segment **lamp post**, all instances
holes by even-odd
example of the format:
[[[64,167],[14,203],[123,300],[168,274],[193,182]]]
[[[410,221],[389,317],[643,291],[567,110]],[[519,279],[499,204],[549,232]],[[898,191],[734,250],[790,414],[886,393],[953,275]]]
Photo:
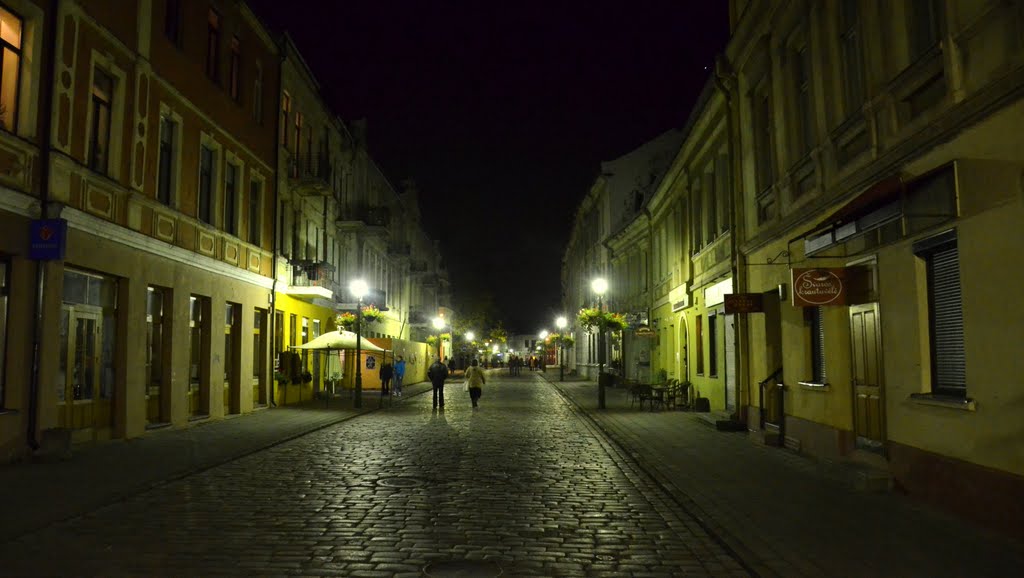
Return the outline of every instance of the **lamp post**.
[[[349,289],[351,294],[357,299],[356,342],[356,352],[355,359],[356,369],[354,395],[354,407],[358,409],[362,407],[362,387],[361,364],[361,312],[362,300],[368,291],[368,286],[365,280],[357,279],[350,282]]]
[[[439,317],[435,317],[432,322],[433,326],[436,330],[438,343],[438,361],[443,362],[441,358],[441,332],[445,326],[444,318]]]
[[[602,325],[599,332],[598,347],[599,370],[598,377],[598,409],[605,409],[606,405],[605,400],[605,382],[603,378],[603,372],[605,360],[605,327]],[[607,291],[608,285],[607,281],[603,278],[597,278],[592,281],[591,286],[592,290],[598,297],[598,308],[599,312],[603,313],[603,294]]]
[[[559,330],[559,354],[560,376],[560,381],[564,381],[564,331],[567,324],[567,319],[563,316],[559,316],[555,323]]]

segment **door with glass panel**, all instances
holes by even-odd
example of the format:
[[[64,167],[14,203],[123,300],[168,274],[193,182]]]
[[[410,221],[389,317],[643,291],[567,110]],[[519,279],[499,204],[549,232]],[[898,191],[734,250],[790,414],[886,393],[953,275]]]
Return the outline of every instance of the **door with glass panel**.
[[[58,427],[71,429],[73,441],[108,438],[112,430],[112,407],[113,385],[103,380],[103,317],[101,308],[84,305],[65,304],[62,309],[60,336],[60,368],[57,386]]]

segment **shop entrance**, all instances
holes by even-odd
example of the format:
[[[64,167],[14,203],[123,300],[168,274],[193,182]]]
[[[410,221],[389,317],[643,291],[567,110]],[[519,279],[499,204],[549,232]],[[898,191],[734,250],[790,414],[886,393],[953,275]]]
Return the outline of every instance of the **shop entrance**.
[[[854,396],[854,424],[857,448],[883,453],[884,448],[884,416],[882,399],[883,393],[883,379],[881,365],[881,346],[877,303],[850,306],[850,316],[852,356],[852,381]]]
[[[59,377],[57,385],[58,427],[72,429],[72,442],[78,442],[110,438],[113,427],[113,392],[112,373],[104,370],[113,359],[104,359],[113,354],[104,347],[103,318],[102,309],[94,306],[65,304],[62,309],[60,348],[61,353]]]

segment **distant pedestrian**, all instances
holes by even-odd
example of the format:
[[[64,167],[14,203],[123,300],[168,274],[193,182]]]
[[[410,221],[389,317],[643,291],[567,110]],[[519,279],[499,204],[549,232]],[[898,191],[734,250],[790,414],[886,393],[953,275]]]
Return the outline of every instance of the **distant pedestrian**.
[[[403,356],[399,355],[394,366],[393,375],[394,392],[397,397],[402,397],[403,383],[406,367],[406,363]]]
[[[449,375],[454,376],[455,371],[455,367],[453,358],[451,357],[450,356],[447,360],[447,366]]]
[[[394,373],[393,365],[385,358],[385,360],[380,370],[380,375],[382,386],[381,392],[383,396],[388,396],[390,392],[390,387]]]
[[[449,369],[438,359],[435,360],[428,370],[427,375],[433,386],[433,408],[436,409],[439,407],[444,408],[444,387],[445,381],[449,374]]]
[[[486,382],[485,371],[478,366],[478,360],[472,359],[470,367],[466,370],[465,377],[473,408],[478,409],[478,401],[482,393],[482,387]]]

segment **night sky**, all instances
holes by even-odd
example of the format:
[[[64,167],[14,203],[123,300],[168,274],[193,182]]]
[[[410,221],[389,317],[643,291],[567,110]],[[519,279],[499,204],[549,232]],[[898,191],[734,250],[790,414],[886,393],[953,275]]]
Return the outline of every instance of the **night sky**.
[[[682,126],[728,35],[728,9],[726,0],[449,2],[380,1],[353,2],[250,0],[249,4],[273,30],[288,30],[320,83],[327,101],[344,120],[367,118],[370,153],[397,189],[406,177],[417,182],[425,229],[439,241],[450,272],[457,313],[484,313],[513,332],[530,333],[550,326],[560,304],[560,264],[577,206],[598,174],[600,163],[621,156],[668,129]]]

